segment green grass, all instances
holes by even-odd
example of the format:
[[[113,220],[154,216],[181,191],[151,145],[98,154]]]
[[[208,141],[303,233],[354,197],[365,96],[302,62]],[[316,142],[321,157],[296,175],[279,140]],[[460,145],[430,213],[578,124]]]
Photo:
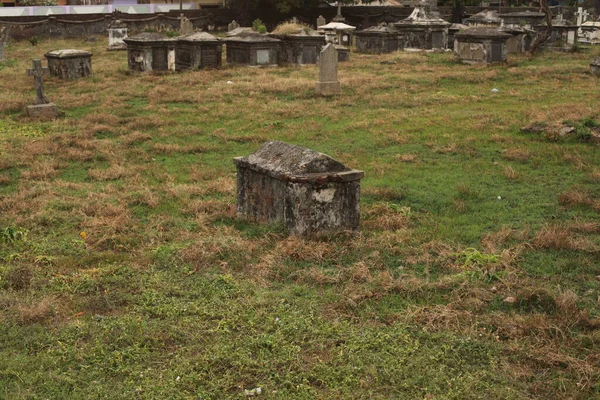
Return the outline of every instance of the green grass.
[[[600,342],[600,162],[597,144],[589,136],[600,120],[596,78],[588,73],[589,60],[598,53],[548,53],[533,57],[511,57],[505,65],[469,66],[454,63],[451,54],[352,55],[352,60],[339,66],[343,95],[324,99],[313,94],[318,67],[259,69],[238,67],[160,75],[129,74],[124,53],[106,52],[103,40],[83,46],[94,52],[94,79],[65,82],[47,78],[47,95],[64,113],[64,117],[43,123],[24,118],[22,108],[34,98],[33,81],[22,72],[34,57],[56,48],[82,48],[78,41],[47,41],[11,44],[0,82],[0,398],[220,399],[246,397],[244,391],[260,387],[264,398],[533,399],[590,399],[600,396],[600,367],[596,355]],[[271,138],[318,150],[366,173],[361,186],[361,229],[354,235],[342,235],[316,240],[288,237],[281,226],[262,226],[235,219],[235,156],[250,154]],[[522,132],[519,128],[538,122],[550,125],[568,120],[577,128],[572,138]]]

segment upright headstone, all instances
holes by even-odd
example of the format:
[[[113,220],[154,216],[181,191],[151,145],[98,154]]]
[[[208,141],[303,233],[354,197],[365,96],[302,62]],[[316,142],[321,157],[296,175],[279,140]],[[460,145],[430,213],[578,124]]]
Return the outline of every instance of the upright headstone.
[[[321,15],[319,15],[319,17],[317,19],[317,28],[319,28],[319,27],[327,24],[327,22],[325,18]]]
[[[2,41],[0,39],[0,62],[5,61],[4,50],[4,45]]]
[[[32,68],[26,70],[27,76],[34,76],[34,83],[36,91],[36,97],[35,104],[26,107],[26,113],[29,117],[36,118],[53,118],[59,115],[56,105],[50,102],[46,96],[43,79],[43,75],[49,75],[50,72],[48,67],[42,67],[41,60],[36,59],[32,61]]]
[[[232,20],[232,22],[228,24],[228,32],[232,31],[240,26],[239,25],[235,20]]]
[[[298,24],[298,20],[297,17],[294,16],[292,19],[292,23],[294,24]]]
[[[180,14],[180,31],[181,35],[186,35],[192,33],[194,29],[193,24],[184,14]]]
[[[337,76],[338,64],[338,55],[334,45],[330,43],[326,45],[320,53],[319,66],[319,79],[316,85],[316,93],[327,96],[339,94],[341,91],[340,83]]]
[[[109,37],[108,40],[108,50],[126,50],[127,47],[123,39],[127,38],[128,29],[126,24],[120,20],[116,19],[110,23],[107,29]]]

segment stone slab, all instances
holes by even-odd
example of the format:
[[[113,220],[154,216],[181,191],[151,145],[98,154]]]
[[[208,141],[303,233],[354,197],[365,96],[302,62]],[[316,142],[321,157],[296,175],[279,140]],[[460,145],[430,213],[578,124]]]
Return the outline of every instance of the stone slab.
[[[48,103],[46,104],[30,105],[26,107],[25,111],[27,116],[32,118],[39,119],[51,119],[55,118],[59,116],[59,112],[55,103]]]

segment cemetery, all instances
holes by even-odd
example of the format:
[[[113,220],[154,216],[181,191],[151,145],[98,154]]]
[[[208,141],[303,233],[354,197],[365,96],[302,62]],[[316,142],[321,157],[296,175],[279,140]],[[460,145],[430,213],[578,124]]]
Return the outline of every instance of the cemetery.
[[[600,47],[594,46],[594,20],[582,9],[569,16],[555,16],[556,25],[541,52],[528,53],[545,20],[537,12],[476,12],[460,24],[447,22],[432,3],[422,1],[393,21],[359,27],[340,6],[310,23],[291,18],[260,32],[241,18],[219,20],[219,30],[198,14],[169,14],[169,29],[140,29],[142,18],[108,17],[92,36],[68,38],[45,36],[39,26],[37,42],[2,36],[0,51],[0,398],[152,398],[503,399],[592,399],[600,393],[600,189]]]

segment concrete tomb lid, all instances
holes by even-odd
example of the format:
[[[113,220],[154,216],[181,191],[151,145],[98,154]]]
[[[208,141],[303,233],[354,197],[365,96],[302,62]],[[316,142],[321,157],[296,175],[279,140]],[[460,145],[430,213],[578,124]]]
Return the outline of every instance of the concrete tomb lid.
[[[527,10],[527,11],[518,12],[508,13],[499,14],[500,17],[524,17],[537,18],[541,18],[545,17],[545,13],[532,11]]]
[[[356,29],[356,27],[344,23],[338,22],[330,22],[330,23],[318,27],[319,30],[323,29],[324,30],[332,30],[347,31],[351,31],[355,29]]]
[[[450,30],[454,31],[458,31],[466,29],[469,29],[469,26],[463,24],[457,23],[453,23],[447,28]]]
[[[465,20],[470,23],[472,22],[479,23],[496,23],[499,25],[501,24],[502,20],[497,11],[493,10],[485,10],[476,14],[471,17]]]
[[[454,35],[456,39],[465,38],[498,39],[507,39],[511,37],[511,35],[494,28],[470,28],[458,32]]]
[[[263,173],[280,180],[296,182],[313,182],[323,179],[327,181],[348,181],[361,179],[364,174],[362,171],[353,170],[323,153],[278,141],[269,141],[254,153],[247,156],[234,158],[234,163],[240,167],[245,167]]]
[[[63,49],[59,50],[54,50],[46,53],[44,57],[64,59],[69,58],[86,57],[90,57],[94,54],[88,51],[73,49]]]
[[[200,42],[216,42],[220,41],[218,38],[206,32],[194,32],[186,35],[184,35],[177,37],[177,41]]]
[[[452,24],[443,19],[438,11],[431,8],[430,4],[426,1],[421,1],[415,7],[411,13],[408,17],[398,22],[393,24],[397,27],[404,27],[418,25],[435,25],[448,26]]]
[[[372,26],[361,31],[357,32],[357,34],[397,34],[398,32],[395,28],[391,27],[384,23],[382,23],[382,24],[374,26]]]
[[[169,38],[159,33],[148,32],[144,32],[124,39],[122,39],[126,42],[148,42],[167,41],[171,41],[175,39]]]
[[[280,42],[280,40],[275,38],[270,37],[265,34],[260,34],[254,31],[251,33],[246,33],[246,32],[224,39],[225,42],[246,42],[251,43],[272,42]]]
[[[254,34],[259,34],[255,31],[254,31],[252,27],[238,27],[226,33],[226,36],[230,37],[237,36],[241,34],[249,34],[247,33]]]

